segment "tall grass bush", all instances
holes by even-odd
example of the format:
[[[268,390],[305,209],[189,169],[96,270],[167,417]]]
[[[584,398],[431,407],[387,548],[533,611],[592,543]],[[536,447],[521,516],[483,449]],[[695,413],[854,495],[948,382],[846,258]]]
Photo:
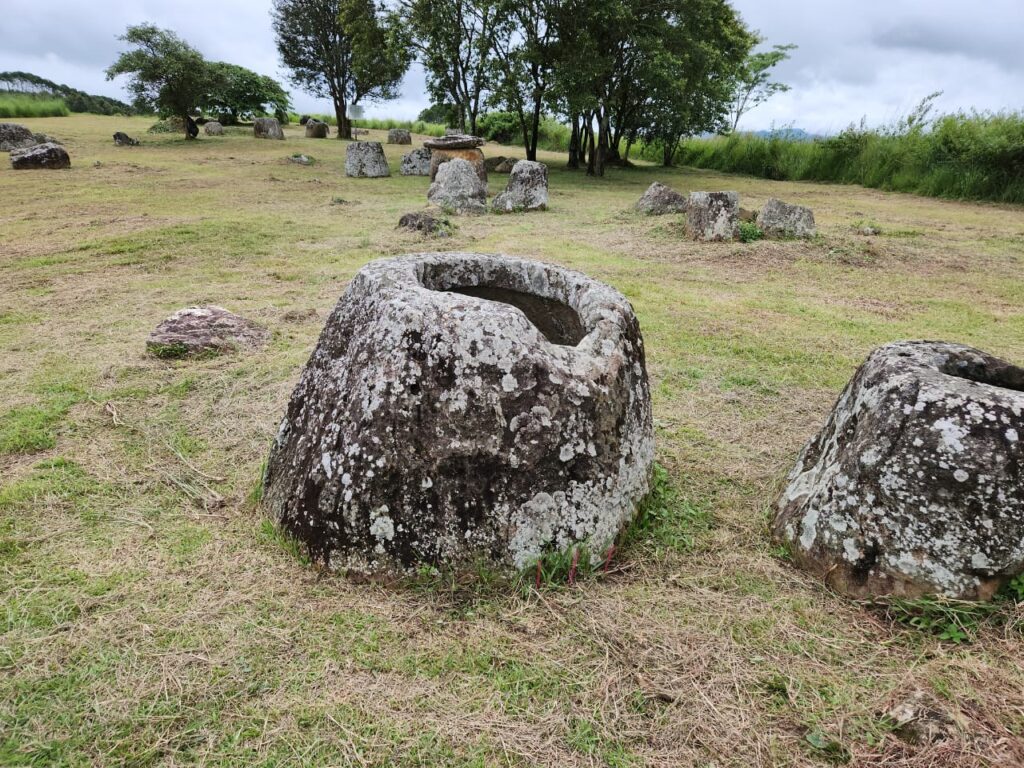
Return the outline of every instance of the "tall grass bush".
[[[13,93],[0,93],[0,118],[50,117],[70,115],[70,111],[64,101],[58,98],[38,97],[29,94]]]
[[[678,164],[780,180],[803,180],[859,184],[868,187],[955,199],[980,199],[1011,203],[1024,203],[1024,112],[985,113],[961,112],[926,121],[907,119],[894,126],[878,129],[854,126],[833,137],[801,142],[778,135],[764,137],[748,134],[690,140],[684,144],[677,158]]]

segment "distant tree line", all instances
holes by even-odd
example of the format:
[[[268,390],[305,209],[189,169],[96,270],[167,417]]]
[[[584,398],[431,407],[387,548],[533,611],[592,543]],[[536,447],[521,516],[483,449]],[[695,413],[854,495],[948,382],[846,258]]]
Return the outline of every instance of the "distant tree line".
[[[31,73],[14,71],[15,72],[0,72],[0,91],[35,95],[62,100],[70,111],[106,115],[124,114],[129,115],[134,112],[133,107],[123,102],[106,96],[92,95],[66,85],[59,84]]]
[[[155,112],[164,117],[177,117],[183,121],[186,136],[190,138],[189,128],[193,115],[200,113],[210,115],[227,124],[266,114],[274,114],[286,122],[290,103],[287,93],[276,80],[234,64],[207,61],[202,54],[174,33],[149,24],[130,26],[120,39],[130,45],[106,71],[108,80],[124,74],[130,77],[127,86],[133,97],[133,105],[138,111]]]

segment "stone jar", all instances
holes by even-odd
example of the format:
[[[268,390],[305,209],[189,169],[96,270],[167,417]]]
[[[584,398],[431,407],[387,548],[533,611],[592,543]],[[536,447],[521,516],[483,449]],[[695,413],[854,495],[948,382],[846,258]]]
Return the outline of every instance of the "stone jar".
[[[1024,370],[971,347],[938,342],[899,342],[875,350],[847,386],[821,432],[803,449],[779,501],[773,528],[776,540],[788,547],[796,563],[822,577],[837,591],[858,598],[891,595],[914,597],[932,593],[959,599],[989,599],[1005,582],[1024,571],[1024,383]]]
[[[454,566],[483,559],[504,567],[524,569],[544,554],[580,548],[596,563],[602,560],[648,490],[653,454],[652,415],[642,333],[630,304],[618,291],[571,270],[526,259],[470,253],[414,254],[375,262],[359,270],[331,315],[293,393],[270,453],[264,480],[264,504],[271,517],[304,544],[313,558],[333,568],[360,572],[407,571],[423,565]]]

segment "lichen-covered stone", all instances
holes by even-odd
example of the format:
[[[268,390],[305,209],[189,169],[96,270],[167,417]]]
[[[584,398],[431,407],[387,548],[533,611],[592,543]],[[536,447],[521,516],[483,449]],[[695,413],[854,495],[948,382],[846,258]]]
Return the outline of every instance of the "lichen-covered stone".
[[[739,195],[735,192],[691,192],[687,201],[687,229],[692,239],[704,241],[732,241],[738,234]]]
[[[431,150],[424,148],[417,148],[402,156],[400,164],[400,174],[406,176],[429,176],[431,167]]]
[[[496,168],[510,158],[507,157],[498,155],[498,156],[485,157],[484,162],[485,167],[488,172],[492,172]]]
[[[198,355],[219,354],[244,349],[256,349],[265,345],[269,338],[269,331],[264,327],[218,306],[209,305],[184,308],[162,321],[150,335],[146,343],[149,352],[159,357],[174,358]]]
[[[381,142],[359,141],[348,144],[346,151],[345,175],[351,177],[370,178],[390,177],[390,170]]]
[[[9,152],[13,150],[31,147],[39,143],[31,131],[26,127],[17,123],[0,122],[0,151],[4,151]]]
[[[60,145],[53,143],[44,143],[10,151],[10,161],[14,169],[60,169],[69,168],[71,164],[67,151]]]
[[[813,212],[810,208],[789,204],[774,198],[770,198],[763,207],[758,217],[758,224],[767,237],[785,237],[808,238],[813,237],[816,233],[815,221]]]
[[[113,134],[113,140],[116,146],[139,146],[139,141],[130,137],[130,136],[123,132],[118,131]]]
[[[501,565],[523,568],[543,554],[585,544],[593,560],[600,561],[648,489],[653,453],[652,419],[642,337],[630,303],[616,290],[567,269],[530,260],[493,255],[447,253],[415,255],[371,263],[358,272],[333,312],[291,398],[267,462],[263,499],[269,514],[306,546],[313,557],[335,568],[368,572],[489,559]]]
[[[513,168],[505,191],[495,196],[492,202],[492,209],[497,212],[546,210],[548,199],[548,169],[545,164],[533,161],[519,160]]]
[[[457,158],[443,164],[439,169],[435,179],[430,185],[427,195],[427,200],[447,211],[458,213],[484,213],[486,209],[486,189],[469,162]]]
[[[778,504],[773,535],[789,547],[796,563],[821,576],[837,591],[860,598],[882,595],[917,596],[932,593],[960,599],[989,599],[1001,585],[1024,570],[1024,370],[970,347],[936,342],[899,342],[876,349],[847,386],[821,433],[802,451]]]
[[[443,237],[450,235],[451,226],[448,221],[423,212],[412,212],[401,215],[398,227],[431,235]]]
[[[279,121],[275,118],[256,118],[254,121],[254,138],[281,140],[285,138]]]
[[[687,209],[687,198],[682,194],[659,182],[655,181],[648,188],[636,204],[637,210],[648,215],[661,215],[679,213],[685,213]]]
[[[412,143],[412,139],[410,130],[398,128],[388,129],[387,142],[389,144],[408,145]]]
[[[457,133],[453,134],[446,133],[445,137],[438,137],[429,139],[423,142],[425,147],[434,150],[444,150],[467,149],[477,148],[485,144],[485,140],[480,137]]]
[[[486,187],[488,180],[487,169],[482,151],[477,148],[456,148],[454,149],[431,149],[431,158],[430,175],[431,181],[435,180],[439,168],[445,163],[454,159],[461,159],[471,163],[478,177]]]
[[[494,172],[500,174],[506,174],[510,173],[514,167],[517,160],[513,158],[505,158],[502,162],[497,164],[494,168]]]
[[[209,121],[204,124],[204,132],[210,136],[224,136],[224,127],[219,121]]]
[[[328,137],[329,133],[329,128],[328,124],[320,121],[309,119],[305,125],[305,137],[312,139],[323,139]]]

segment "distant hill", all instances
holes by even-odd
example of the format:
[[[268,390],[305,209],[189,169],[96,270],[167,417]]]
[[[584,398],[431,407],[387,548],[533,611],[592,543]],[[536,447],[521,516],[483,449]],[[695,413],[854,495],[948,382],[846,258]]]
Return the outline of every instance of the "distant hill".
[[[135,110],[128,104],[105,96],[91,95],[66,85],[56,83],[31,73],[21,72],[0,72],[0,92],[46,96],[63,100],[71,112],[83,112],[106,115],[123,114],[132,114]]]
[[[752,131],[753,135],[763,138],[770,138],[775,137],[795,141],[810,141],[819,137],[799,128],[782,128],[780,129]]]

